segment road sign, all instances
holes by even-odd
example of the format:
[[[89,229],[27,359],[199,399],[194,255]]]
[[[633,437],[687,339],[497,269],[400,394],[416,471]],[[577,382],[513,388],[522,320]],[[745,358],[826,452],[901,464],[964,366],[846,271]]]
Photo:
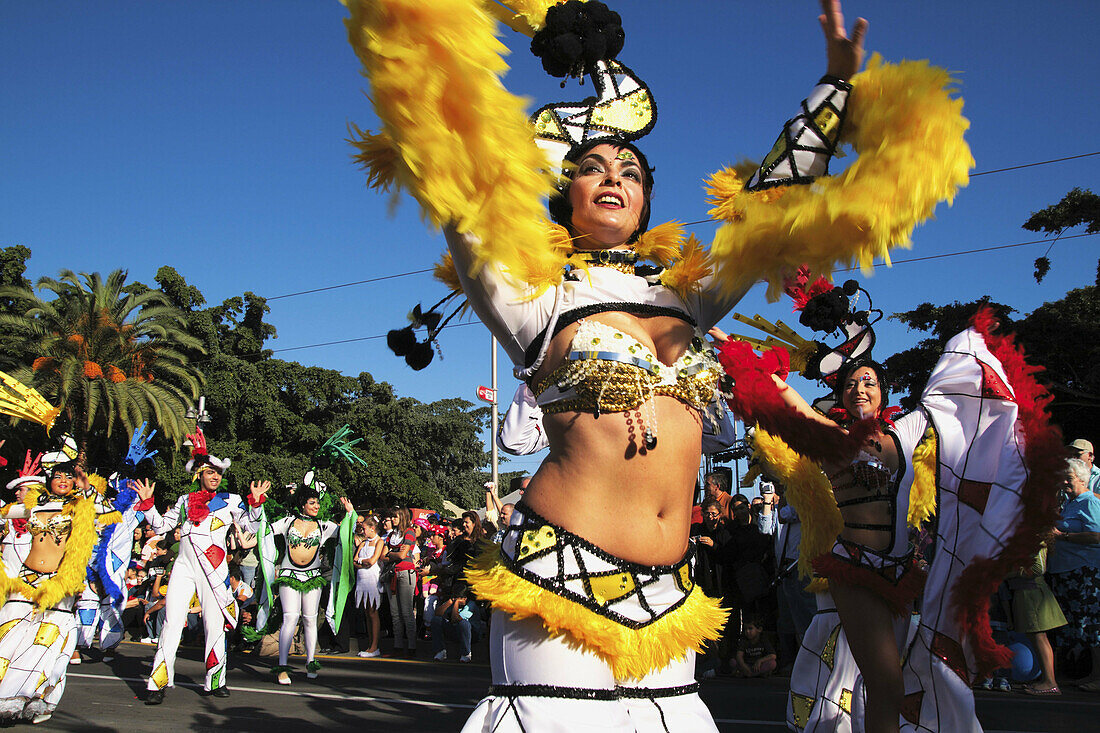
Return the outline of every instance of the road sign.
[[[493,404],[497,403],[497,391],[491,388],[482,385],[477,387],[476,394],[478,399]]]

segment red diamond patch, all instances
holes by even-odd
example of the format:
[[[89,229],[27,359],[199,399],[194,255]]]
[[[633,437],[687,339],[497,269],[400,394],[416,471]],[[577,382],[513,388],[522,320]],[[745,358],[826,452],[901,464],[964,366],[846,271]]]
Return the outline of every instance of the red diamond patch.
[[[212,545],[203,553],[207,558],[213,567],[216,568],[222,563],[225,557],[226,551],[216,545]]]
[[[987,482],[980,482],[964,479],[959,482],[958,493],[959,501],[975,509],[979,514],[983,514],[988,500],[991,487],[991,483]]]
[[[979,360],[977,360],[982,370],[982,397],[985,398],[997,399],[1014,402],[1014,398],[1008,387],[992,367]]]
[[[919,715],[924,693],[921,689],[920,691],[907,695],[903,699],[900,711],[902,716],[911,724],[917,725],[919,721]]]
[[[212,649],[206,660],[206,668],[210,669],[218,665],[218,660]]]

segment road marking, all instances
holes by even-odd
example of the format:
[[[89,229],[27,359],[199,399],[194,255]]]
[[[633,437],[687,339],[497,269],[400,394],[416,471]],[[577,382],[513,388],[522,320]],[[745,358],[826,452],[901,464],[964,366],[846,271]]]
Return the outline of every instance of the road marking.
[[[441,703],[429,701],[371,696],[358,696],[307,691],[299,691],[232,686],[228,686],[229,691],[245,692],[289,696],[363,702],[380,702],[446,709],[460,708],[465,709],[474,709],[477,705],[456,703]],[[67,676],[81,678],[101,680],[117,680],[127,682],[147,682],[146,678],[141,678],[110,676],[70,672]],[[199,689],[204,688],[203,684],[180,682],[175,686]]]

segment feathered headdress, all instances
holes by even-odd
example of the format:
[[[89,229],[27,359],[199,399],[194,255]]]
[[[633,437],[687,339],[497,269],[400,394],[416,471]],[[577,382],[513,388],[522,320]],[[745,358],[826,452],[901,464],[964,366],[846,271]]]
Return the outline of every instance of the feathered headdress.
[[[231,465],[231,459],[220,459],[208,452],[206,440],[201,428],[197,428],[195,433],[187,436],[192,445],[192,456],[185,466],[185,470],[189,473],[196,472],[204,466],[209,465],[220,473],[224,473]]]

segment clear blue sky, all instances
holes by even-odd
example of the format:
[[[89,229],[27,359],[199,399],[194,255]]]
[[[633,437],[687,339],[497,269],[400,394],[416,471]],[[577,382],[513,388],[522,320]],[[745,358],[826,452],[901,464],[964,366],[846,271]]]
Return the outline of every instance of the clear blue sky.
[[[442,249],[442,238],[422,225],[415,204],[405,197],[391,216],[389,199],[367,191],[346,142],[348,122],[376,126],[342,22],[347,11],[336,0],[261,0],[63,4],[6,0],[0,17],[0,246],[22,244],[33,250],[29,276],[128,268],[132,278],[151,282],[157,267],[170,263],[214,303],[249,290],[269,296],[430,268]],[[623,15],[628,42],[620,57],[651,85],[659,106],[658,128],[642,142],[657,171],[653,222],[706,218],[702,179],[725,164],[766,153],[782,124],[824,70],[823,48],[813,0],[623,1],[610,3]],[[1095,152],[1100,60],[1096,36],[1100,7],[1094,0],[1056,2],[850,2],[844,8],[850,23],[858,14],[870,19],[867,47],[891,60],[927,58],[958,76],[978,172]],[[1040,286],[1032,278],[1032,262],[1045,244],[899,264],[864,281],[887,313],[909,309],[923,301],[969,300],[987,294],[1024,312],[1094,280],[1099,249],[1094,237],[1059,242],[1051,253],[1054,268]],[[1055,202],[1074,185],[1097,190],[1098,157],[981,176],[915,234],[914,250],[897,258],[926,257],[1037,239],[1019,226],[1031,212]],[[420,299],[428,306],[444,293],[427,275],[417,275],[272,301],[270,319],[280,332],[274,350],[377,335],[405,323],[405,313]],[[424,402],[455,394],[472,400],[475,386],[489,383],[488,332],[478,324],[450,328],[442,337],[443,359],[415,374],[387,350],[383,339],[289,351],[276,355],[354,374],[365,371]],[[544,76],[521,36],[508,31],[511,89],[541,104],[591,92]],[[877,353],[883,358],[913,341],[897,324],[882,323]],[[740,311],[790,319],[787,303],[767,305],[758,287],[741,303]],[[503,401],[515,386],[502,353],[500,380]],[[714,228],[700,225],[693,231],[707,240]],[[537,458],[509,466],[534,468]]]

